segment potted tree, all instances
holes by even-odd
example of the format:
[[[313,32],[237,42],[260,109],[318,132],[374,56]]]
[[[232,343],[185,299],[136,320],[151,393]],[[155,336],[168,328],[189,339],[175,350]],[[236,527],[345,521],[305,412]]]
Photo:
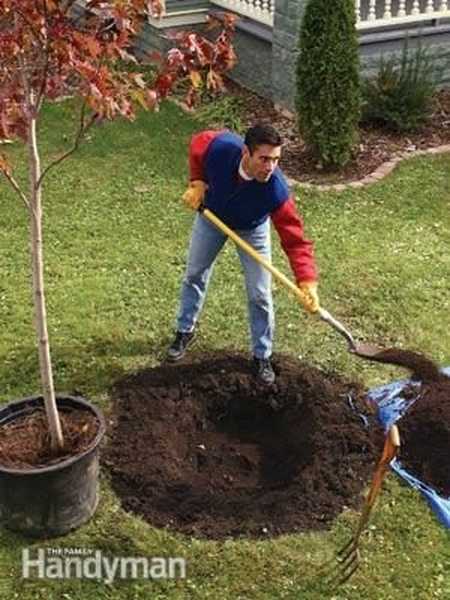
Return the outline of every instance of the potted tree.
[[[97,408],[81,397],[55,395],[46,311],[44,272],[42,213],[43,185],[48,174],[76,151],[88,130],[100,121],[122,117],[133,120],[136,108],[155,109],[161,99],[168,95],[179,78],[186,77],[190,81],[189,100],[193,99],[206,70],[208,86],[220,86],[220,72],[229,69],[235,63],[231,40],[233,21],[226,18],[221,35],[211,41],[195,33],[178,35],[178,47],[157,58],[157,68],[150,85],[135,69],[129,69],[127,63],[136,62],[130,50],[133,38],[146,10],[162,15],[162,0],[85,1],[81,20],[74,13],[75,0],[0,0],[0,140],[18,140],[26,145],[28,184],[24,185],[15,175],[10,157],[0,151],[0,171],[26,209],[29,219],[34,315],[42,390],[42,394],[10,403],[0,410],[0,518],[8,527],[31,535],[48,537],[62,534],[82,524],[94,513],[97,503],[98,446],[105,430],[104,419]],[[74,97],[73,109],[78,125],[72,144],[62,155],[42,166],[38,138],[38,125],[44,102],[69,95]],[[17,454],[17,444],[25,436],[30,451],[30,422],[39,447],[31,449],[32,460]],[[75,431],[78,445],[70,446],[65,432]]]

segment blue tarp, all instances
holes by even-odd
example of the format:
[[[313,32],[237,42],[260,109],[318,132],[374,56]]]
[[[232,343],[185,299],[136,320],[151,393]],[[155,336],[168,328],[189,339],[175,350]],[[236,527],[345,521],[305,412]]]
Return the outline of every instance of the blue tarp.
[[[403,397],[403,391],[406,386],[416,386],[419,391],[420,383],[410,379],[404,379],[385,385],[370,390],[367,397],[378,405],[378,417],[383,427],[387,430],[404,414],[415,401],[415,398],[407,400]],[[435,513],[441,524],[450,529],[450,497],[446,498],[440,495],[431,487],[418,479],[405,469],[403,467],[400,460],[396,458],[389,464],[393,470],[410,485],[422,494],[431,508]],[[450,376],[450,367],[441,370],[443,373]]]

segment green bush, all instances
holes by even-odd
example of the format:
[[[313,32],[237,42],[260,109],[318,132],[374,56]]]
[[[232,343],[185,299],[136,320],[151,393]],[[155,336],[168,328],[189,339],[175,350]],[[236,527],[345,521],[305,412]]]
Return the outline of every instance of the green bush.
[[[390,129],[401,132],[417,131],[430,115],[432,108],[432,100],[436,87],[435,79],[437,74],[428,51],[420,44],[411,52],[406,38],[400,59],[395,54],[387,60],[381,56],[377,77],[371,79],[367,79],[362,83],[363,103],[362,118],[364,122],[372,122],[383,125]]]
[[[242,135],[246,130],[241,118],[241,113],[243,104],[240,99],[231,95],[211,98],[202,102],[197,112],[197,118],[207,124],[211,128],[227,128]]]
[[[356,141],[361,102],[359,72],[359,58],[358,37],[355,27],[355,9],[353,0],[309,0],[301,24],[297,65],[297,96],[296,100],[299,128],[307,144],[314,152],[324,166],[335,167],[343,166],[350,159],[352,148]]]

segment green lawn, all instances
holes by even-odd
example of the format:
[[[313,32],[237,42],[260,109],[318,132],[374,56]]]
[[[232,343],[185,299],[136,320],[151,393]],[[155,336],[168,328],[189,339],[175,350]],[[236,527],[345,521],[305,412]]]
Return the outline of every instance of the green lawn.
[[[192,217],[179,201],[187,176],[186,144],[191,133],[203,126],[168,103],[159,114],[143,115],[133,124],[123,122],[96,128],[80,152],[49,177],[45,190],[45,231],[48,308],[56,387],[60,391],[77,389],[107,411],[111,384],[127,372],[159,364],[172,334]],[[100,508],[89,524],[62,539],[34,542],[0,528],[0,600],[81,600],[236,599],[392,600],[450,598],[450,539],[419,495],[390,475],[364,538],[361,568],[347,586],[331,593],[320,576],[319,568],[350,535],[359,515],[347,510],[327,532],[288,536],[266,541],[231,540],[220,543],[199,541],[154,528],[122,510],[103,471]],[[321,304],[346,323],[358,339],[421,350],[443,365],[450,365],[450,155],[410,160],[399,167],[388,179],[362,191],[327,193],[297,191],[298,204],[306,220],[308,234],[315,239],[321,272]],[[27,221],[24,209],[2,179],[0,186],[0,398],[2,402],[39,392],[37,357],[31,319]],[[21,549],[44,547],[96,548],[111,556],[181,556],[187,558],[187,579],[174,581],[116,581],[113,586],[84,580],[22,580],[21,575]],[[284,289],[276,287],[277,349],[371,386],[406,375],[401,369],[359,361],[346,352],[346,343],[325,325],[306,315]],[[199,349],[221,348],[242,349],[248,348],[246,310],[242,276],[231,244],[219,259],[202,321]],[[48,158],[67,146],[69,104],[49,106],[41,129],[43,154]],[[287,262],[276,243],[274,263],[288,274]],[[17,156],[22,152],[16,145],[9,150]]]

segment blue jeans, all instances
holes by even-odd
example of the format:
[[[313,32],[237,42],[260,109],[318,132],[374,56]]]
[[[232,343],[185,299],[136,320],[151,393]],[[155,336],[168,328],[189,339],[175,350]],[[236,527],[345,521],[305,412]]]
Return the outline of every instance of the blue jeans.
[[[177,330],[183,332],[193,331],[202,309],[215,260],[228,238],[204,217],[198,213],[195,219],[190,242],[187,266],[182,285],[180,306],[177,319]],[[272,344],[274,329],[274,318],[271,288],[271,274],[237,246],[238,253],[244,273],[247,294],[253,354],[258,358],[269,358],[272,353]],[[251,245],[265,258],[270,261],[271,257],[270,222],[268,220],[252,230],[239,230],[235,232]],[[230,304],[226,310],[233,310]]]

